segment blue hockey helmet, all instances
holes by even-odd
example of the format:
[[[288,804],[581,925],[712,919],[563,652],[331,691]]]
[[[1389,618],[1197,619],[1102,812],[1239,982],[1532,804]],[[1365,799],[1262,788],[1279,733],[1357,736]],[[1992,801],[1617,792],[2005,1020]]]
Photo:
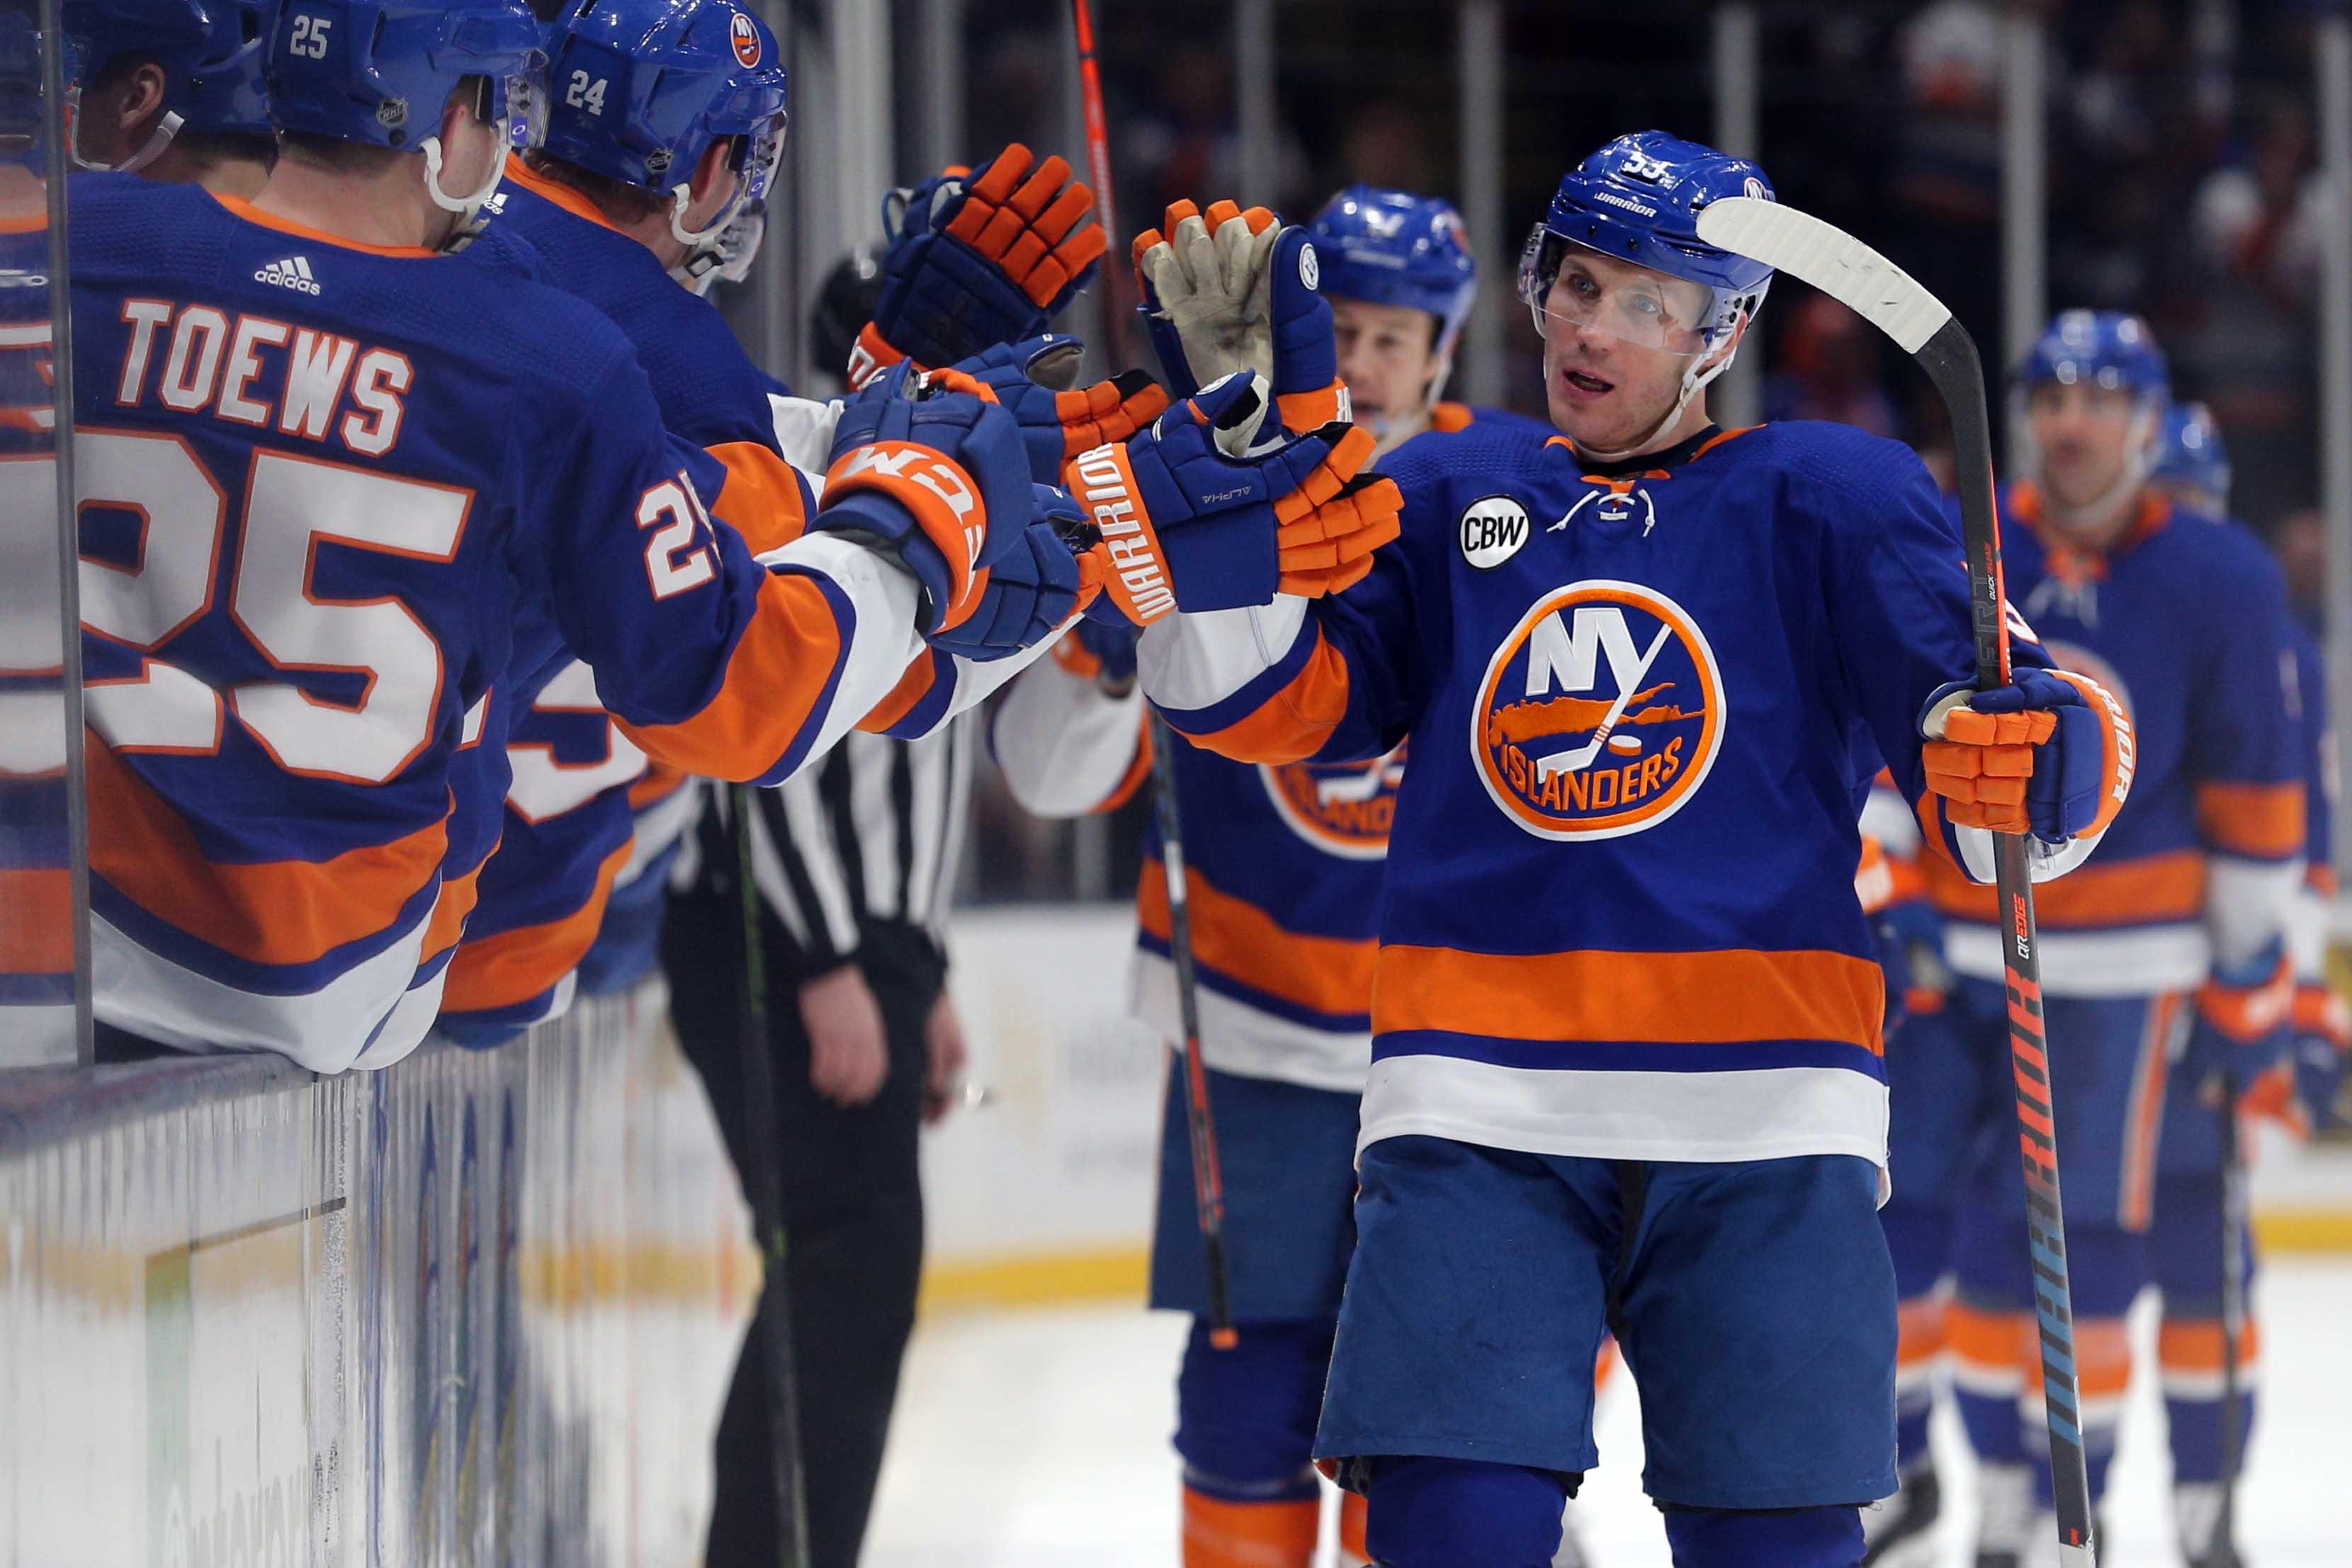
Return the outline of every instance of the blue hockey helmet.
[[[787,122],[787,75],[770,28],[754,12],[730,0],[573,0],[550,31],[549,121],[543,147],[547,156],[636,188],[673,194],[672,234],[695,255],[706,254],[738,214],[764,201],[782,159]],[[729,210],[698,234],[682,226],[693,167],[713,141],[734,140],[740,186]]]
[[[1436,318],[1440,324],[1435,348],[1440,355],[1449,354],[1476,296],[1476,268],[1462,218],[1451,203],[1402,191],[1358,183],[1335,194],[1307,225],[1320,264],[1320,291],[1328,296],[1414,308]]]
[[[2043,385],[2088,385],[2129,392],[2144,402],[2161,404],[2169,399],[2169,378],[2166,359],[2150,329],[2139,317],[2123,312],[2076,308],[2061,312],[2050,323],[2017,371],[2015,381],[2026,390]]]
[[[69,46],[68,99],[78,114],[79,94],[121,59],[151,60],[161,67],[166,78],[160,120],[149,141],[115,168],[136,172],[163,153],[181,131],[268,136],[272,131],[263,67],[268,19],[267,0],[65,0],[62,26]]]
[[[1545,329],[1546,302],[1567,253],[1579,246],[1704,287],[1712,298],[1697,320],[1679,324],[1699,332],[1703,352],[1717,346],[1759,308],[1774,273],[1769,266],[1704,243],[1697,234],[1696,215],[1716,199],[1733,196],[1775,199],[1760,166],[1662,131],[1651,131],[1617,137],[1563,176],[1545,220],[1534,227],[1523,252],[1518,277],[1520,297],[1528,304],[1539,332]]]
[[[457,239],[478,232],[483,206],[503,176],[505,155],[511,145],[534,146],[544,126],[542,28],[527,0],[277,0],[264,69],[274,117],[284,131],[422,153],[427,190],[437,207],[459,214]],[[455,196],[443,189],[439,128],[448,98],[471,78],[485,83],[481,117],[503,129],[499,156],[481,189]]]
[[[287,131],[406,151],[436,141],[444,104],[467,78],[486,78],[507,89],[492,106],[495,116],[523,120],[527,144],[541,126],[539,83],[544,62],[541,26],[526,0],[279,0],[266,56],[267,89],[278,125]]]
[[[2175,491],[2193,492],[2218,512],[2227,512],[2232,473],[2222,434],[2210,410],[2201,402],[2174,402],[2167,412],[2150,478]]]

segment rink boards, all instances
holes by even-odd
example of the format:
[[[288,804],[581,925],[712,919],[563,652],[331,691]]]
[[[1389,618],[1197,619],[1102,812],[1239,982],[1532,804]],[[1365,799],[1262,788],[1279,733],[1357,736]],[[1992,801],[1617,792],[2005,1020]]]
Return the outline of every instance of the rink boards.
[[[760,1275],[746,1209],[700,1087],[660,1028],[657,992],[591,1002],[524,1040],[482,1054],[431,1045],[392,1071],[322,1079],[275,1060],[226,1058],[0,1077],[0,1563],[173,1568],[332,1564],[687,1564],[698,1560],[709,1502],[709,1441]]]

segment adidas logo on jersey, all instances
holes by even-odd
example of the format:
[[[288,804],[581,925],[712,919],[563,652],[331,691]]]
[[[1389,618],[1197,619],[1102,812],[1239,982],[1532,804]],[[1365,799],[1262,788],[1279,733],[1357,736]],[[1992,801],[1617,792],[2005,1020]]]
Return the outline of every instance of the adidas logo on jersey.
[[[291,289],[316,297],[322,293],[321,287],[313,276],[307,257],[296,256],[269,264],[253,274],[255,281]]]

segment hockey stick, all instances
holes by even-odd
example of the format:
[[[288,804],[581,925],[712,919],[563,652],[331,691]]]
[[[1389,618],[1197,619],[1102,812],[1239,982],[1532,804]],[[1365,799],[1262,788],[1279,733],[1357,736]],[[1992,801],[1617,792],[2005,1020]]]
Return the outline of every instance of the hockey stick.
[[[1989,421],[1981,367],[1975,344],[1946,306],[1877,251],[1819,219],[1770,201],[1742,197],[1717,200],[1697,214],[1698,234],[1706,243],[1769,265],[1826,293],[1869,320],[1911,355],[1936,385],[1952,422],[1969,572],[1979,688],[1990,689],[2010,683],[2011,664]],[[2032,892],[2024,835],[1994,835],[1998,905],[2008,916],[2003,955],[2017,1123],[2027,1199],[2027,1227],[2036,1295],[2061,1563],[2066,1568],[2092,1568],[2097,1560],[2080,1420],[2075,1349]]]
[[[2222,1102],[2219,1113],[2221,1174],[2221,1240],[2223,1250],[2221,1278],[2222,1385],[2221,1489],[2216,1521],[2204,1554],[2215,1562],[2234,1563],[2234,1511],[2247,1427],[2242,1364],[2246,1314],[2247,1183],[2239,1122],[2238,1086],[2232,1075],[2221,1078]]]
[[[740,900],[743,989],[739,1018],[739,1040],[744,1081],[746,1129],[751,1145],[754,1209],[764,1274],[759,1316],[765,1339],[770,1425],[780,1537],[779,1568],[808,1568],[808,1529],[791,1328],[787,1250],[775,1081],[767,1003],[767,980],[751,831],[753,797],[749,785],[732,788],[730,835],[733,844]]]
[[[1154,747],[1153,770],[1170,915],[1170,941],[1182,1036],[1184,1076],[1198,1223],[1202,1239],[1212,1345],[1229,1350],[1238,1343],[1231,1312],[1221,1171],[1199,1029],[1197,985],[1192,940],[1181,816],[1173,763],[1174,735],[1155,711],[1149,732]],[[1088,0],[1072,0],[1090,173],[1102,222],[1108,228],[1116,220],[1108,138]],[[1108,317],[1106,348],[1116,361],[1123,361],[1129,311],[1124,308],[1122,259],[1109,256],[1103,267]]]

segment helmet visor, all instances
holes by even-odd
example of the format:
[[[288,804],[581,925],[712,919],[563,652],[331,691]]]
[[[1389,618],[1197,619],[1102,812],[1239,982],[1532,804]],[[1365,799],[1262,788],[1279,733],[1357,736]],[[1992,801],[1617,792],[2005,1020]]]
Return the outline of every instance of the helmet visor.
[[[1538,333],[1549,338],[1555,331],[1594,333],[1652,350],[1695,357],[1710,350],[1736,326],[1741,311],[1738,300],[1712,286],[1675,277],[1623,260],[1561,236],[1538,224],[1523,252],[1518,277],[1520,297],[1528,305]]]
[[[781,110],[764,122],[748,138],[740,172],[740,198],[736,209],[738,213],[756,208],[766,201],[773,188],[787,145],[788,116]]]

